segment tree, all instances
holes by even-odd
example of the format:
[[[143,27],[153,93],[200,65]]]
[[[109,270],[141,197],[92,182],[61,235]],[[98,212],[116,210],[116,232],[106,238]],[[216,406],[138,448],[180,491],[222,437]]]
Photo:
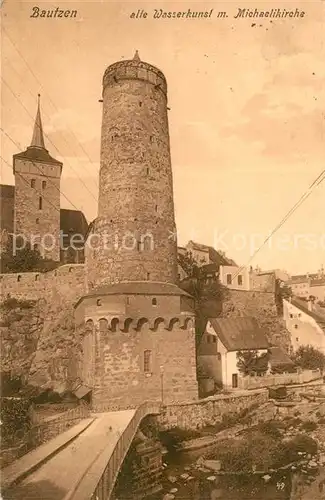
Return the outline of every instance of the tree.
[[[219,315],[222,310],[222,304],[228,294],[228,289],[221,284],[216,274],[217,270],[213,265],[200,266],[189,251],[184,255],[179,256],[179,262],[187,277],[178,284],[181,288],[192,296],[194,300],[194,309],[196,316],[196,325],[197,341],[199,341],[206,323],[206,318]]]
[[[255,374],[262,375],[266,373],[268,368],[268,363],[269,357],[268,353],[263,353],[259,355],[256,350],[248,350],[246,351],[239,351],[236,353],[237,361],[237,367],[240,372],[245,376]]]
[[[57,267],[59,263],[42,257],[38,249],[32,249],[30,243],[27,242],[22,249],[17,249],[14,255],[12,248],[12,243],[8,244],[5,250],[1,255],[1,260],[0,264],[2,273],[32,272],[43,272],[51,270]]]
[[[278,279],[276,279],[275,286],[275,297],[278,315],[282,317],[283,311],[283,300],[289,300],[292,296],[293,295],[291,287],[285,284],[282,280]]]
[[[314,370],[318,369],[323,371],[325,367],[325,354],[311,345],[307,345],[303,346],[300,346],[297,351],[293,354],[292,359],[296,365],[303,369],[310,370]]]

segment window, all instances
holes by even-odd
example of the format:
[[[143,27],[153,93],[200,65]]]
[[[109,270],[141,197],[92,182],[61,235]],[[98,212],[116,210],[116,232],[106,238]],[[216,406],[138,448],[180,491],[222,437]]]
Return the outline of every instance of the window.
[[[242,275],[238,275],[237,281],[238,279],[238,285],[241,286],[243,285],[243,277]]]
[[[20,282],[21,280],[21,275],[18,275],[17,277],[17,281]]]
[[[152,357],[152,351],[148,350],[145,350],[144,353],[144,372],[147,373],[151,373]]]
[[[39,197],[39,209],[42,210],[42,197]]]
[[[290,318],[293,318],[293,314],[291,312],[290,314]]]
[[[150,273],[147,273],[147,280],[151,279],[150,278]]]
[[[130,303],[130,297],[127,297],[126,300],[127,305],[131,304]]]
[[[36,183],[36,181],[37,180],[33,179],[31,181],[31,187],[34,188]]]
[[[97,306],[101,306],[102,304],[102,303],[101,299],[98,299],[97,302]]]
[[[155,205],[155,210],[157,213],[158,209],[158,205]]]
[[[217,342],[217,337],[216,336],[212,336],[212,342],[215,343]]]
[[[231,284],[232,282],[232,276],[231,274],[227,274],[226,278],[227,282],[227,284]]]
[[[39,218],[36,218],[36,224],[39,224]]]
[[[35,275],[35,281],[38,281],[39,279],[39,275],[37,275],[39,274]]]
[[[295,329],[298,329],[298,325],[296,323],[294,326]]]
[[[299,337],[296,337],[296,342],[299,342]]]
[[[141,107],[142,106],[142,102],[140,101],[139,103],[139,107]]]
[[[45,189],[46,187],[46,181],[42,181],[42,189]]]
[[[146,169],[146,174],[149,175],[149,168]]]
[[[158,299],[154,298],[152,300],[152,305],[155,306],[157,305],[157,300]]]

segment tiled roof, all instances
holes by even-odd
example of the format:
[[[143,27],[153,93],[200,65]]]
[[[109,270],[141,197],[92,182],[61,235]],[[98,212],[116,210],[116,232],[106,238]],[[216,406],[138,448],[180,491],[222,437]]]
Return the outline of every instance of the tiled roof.
[[[60,165],[61,165],[62,168],[63,163],[53,158],[46,149],[39,148],[31,146],[26,149],[26,151],[13,155],[14,160],[16,158],[28,159],[32,161],[38,161],[43,162]]]
[[[325,312],[324,315],[323,315],[317,311],[318,312],[308,310],[308,305],[306,305],[306,302],[296,297],[295,297],[291,299],[291,304],[293,305],[311,317],[323,328],[325,328]]]
[[[70,233],[86,235],[88,228],[88,224],[83,212],[76,210],[64,209],[60,209],[60,229],[66,234],[72,234]]]
[[[263,331],[259,326],[256,319],[252,317],[239,317],[237,318],[208,318],[219,339],[228,351],[247,350],[262,349],[266,349],[270,346],[266,336]]]
[[[285,365],[294,365],[294,363],[290,358],[286,352],[281,348],[276,346],[269,348],[270,358],[269,358],[271,366],[272,368],[279,367]]]

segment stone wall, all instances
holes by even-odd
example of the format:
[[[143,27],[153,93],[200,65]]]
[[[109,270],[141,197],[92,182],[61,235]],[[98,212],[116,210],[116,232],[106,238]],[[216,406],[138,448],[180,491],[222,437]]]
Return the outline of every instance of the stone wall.
[[[1,366],[4,371],[11,370],[15,375],[24,375],[24,380],[30,384],[60,392],[75,386],[81,375],[82,342],[79,331],[75,327],[73,306],[77,299],[85,293],[84,265],[79,264],[61,266],[54,271],[46,273],[37,273],[5,274],[1,275],[2,293],[3,300],[9,296],[21,300],[36,300],[32,308],[20,311],[20,307],[7,311],[1,329],[1,340],[3,356]]]
[[[274,345],[280,346],[289,351],[291,343],[290,333],[286,330],[284,320],[278,313],[276,297],[274,292],[256,291],[251,291],[229,290],[229,294],[223,305],[222,317],[233,317],[248,316],[255,317],[267,336],[269,341]]]
[[[99,332],[99,327],[95,327],[94,340],[100,338],[100,345],[89,353],[89,359],[92,351],[95,361],[95,388],[93,392],[93,407],[100,411],[107,409],[111,410],[133,408],[147,400],[156,401],[172,402],[198,399],[198,390],[196,376],[195,334],[194,330],[189,324],[185,329],[175,324],[170,330],[160,323],[155,331],[149,328],[149,323],[144,323],[138,332],[131,328],[127,331],[122,330]],[[144,370],[146,352],[150,352],[150,360],[148,370]]]
[[[222,421],[222,415],[231,415],[238,414],[245,409],[255,408],[267,402],[268,400],[268,390],[260,389],[262,390],[250,391],[246,393],[215,396],[196,402],[192,402],[169,405],[163,408],[162,413],[155,418],[159,426],[160,430],[167,430],[176,427],[189,430],[199,429],[207,425],[212,425]]]
[[[1,292],[2,299],[4,299],[9,295],[16,298],[26,300],[34,300],[45,299],[48,301],[52,296],[54,301],[59,297],[69,302],[76,300],[86,293],[85,272],[85,268],[84,264],[69,264],[58,267],[56,270],[43,273],[33,272],[0,274]]]

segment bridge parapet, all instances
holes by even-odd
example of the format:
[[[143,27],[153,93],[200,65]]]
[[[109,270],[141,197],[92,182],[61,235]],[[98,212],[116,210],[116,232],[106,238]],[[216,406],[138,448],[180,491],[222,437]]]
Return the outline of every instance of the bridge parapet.
[[[146,402],[139,406],[122,435],[119,438],[114,448],[109,443],[105,450],[101,453],[84,473],[76,488],[65,496],[63,500],[108,500],[112,494],[115,483],[121,467],[142,420],[149,415],[156,415],[161,413],[162,404],[155,402]]]

